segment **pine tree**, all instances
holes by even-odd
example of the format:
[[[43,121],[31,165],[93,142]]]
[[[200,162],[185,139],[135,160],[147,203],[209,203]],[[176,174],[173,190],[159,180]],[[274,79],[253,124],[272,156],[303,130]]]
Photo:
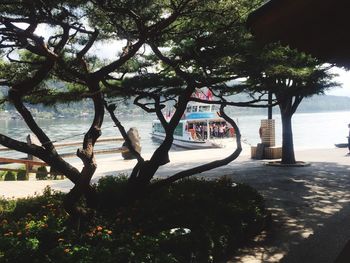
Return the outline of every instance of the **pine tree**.
[[[318,60],[304,53],[276,44],[271,44],[261,49],[257,47],[255,55],[250,57],[248,73],[248,78],[246,82],[248,91],[252,93],[268,92],[272,92],[275,102],[279,106],[282,122],[282,158],[281,163],[286,164],[295,164],[296,162],[294,151],[293,135],[292,128],[292,117],[300,104],[305,97],[309,97],[316,94],[323,94],[326,89],[339,85],[333,81],[334,75],[330,71],[331,65],[323,64]]]

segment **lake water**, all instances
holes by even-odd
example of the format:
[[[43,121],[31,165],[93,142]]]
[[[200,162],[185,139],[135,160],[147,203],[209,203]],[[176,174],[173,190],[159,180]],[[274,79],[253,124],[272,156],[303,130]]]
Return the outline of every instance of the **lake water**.
[[[324,112],[320,113],[296,113],[293,117],[293,129],[295,149],[320,148],[333,148],[335,143],[341,143],[347,141],[348,130],[347,126],[350,121],[350,112]],[[82,140],[83,134],[88,128],[90,123],[88,119],[56,119],[54,120],[38,120],[39,125],[48,135],[52,141],[62,142]],[[141,136],[142,152],[147,153],[152,151],[159,145],[150,138],[151,126],[151,122],[155,117],[151,115],[145,116],[135,116],[131,118],[121,118],[121,121],[125,128],[135,127],[138,129]],[[260,120],[266,118],[266,116],[258,115],[252,116],[239,116],[236,120],[240,128],[244,140],[250,144],[255,145],[260,141],[258,131],[260,124]],[[28,133],[31,133],[22,120],[1,120],[0,133],[24,141]],[[119,136],[119,133],[110,119],[106,119],[102,128],[103,136]],[[276,122],[276,145],[281,145],[281,121],[279,115],[273,115]],[[0,152],[1,157],[7,157],[14,154],[7,152]]]

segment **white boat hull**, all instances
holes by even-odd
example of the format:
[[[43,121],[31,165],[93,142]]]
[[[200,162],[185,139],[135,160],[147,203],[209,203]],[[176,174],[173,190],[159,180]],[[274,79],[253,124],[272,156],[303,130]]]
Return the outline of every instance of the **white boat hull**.
[[[233,143],[233,138],[227,138],[219,139],[221,138],[212,139],[201,141],[190,141],[181,139],[174,137],[173,144],[173,145],[189,149],[195,149],[216,148],[224,148],[229,142]],[[163,141],[165,137],[163,134],[152,133],[152,138]]]
[[[234,130],[232,126],[226,122],[226,120],[221,117],[213,107],[213,105],[208,105],[201,103],[192,103],[187,106],[186,111],[173,131],[174,140],[173,141],[173,145],[185,148],[191,149],[214,148],[223,148],[233,142]],[[155,139],[163,141],[166,133],[163,124],[158,120],[153,120],[152,125],[152,131],[151,135]],[[171,117],[171,113],[164,116],[165,120],[170,121]]]

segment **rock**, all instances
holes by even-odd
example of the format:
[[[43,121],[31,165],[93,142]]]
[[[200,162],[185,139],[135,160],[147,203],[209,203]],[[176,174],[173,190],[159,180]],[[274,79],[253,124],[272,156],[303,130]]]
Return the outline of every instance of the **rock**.
[[[140,137],[137,128],[133,127],[129,129],[129,130],[127,133],[128,136],[131,141],[132,145],[136,152],[141,153],[141,148]],[[134,159],[136,158],[132,153],[128,152],[122,152],[122,157],[125,159]],[[126,149],[129,149],[126,147],[126,143],[124,142],[122,147]]]

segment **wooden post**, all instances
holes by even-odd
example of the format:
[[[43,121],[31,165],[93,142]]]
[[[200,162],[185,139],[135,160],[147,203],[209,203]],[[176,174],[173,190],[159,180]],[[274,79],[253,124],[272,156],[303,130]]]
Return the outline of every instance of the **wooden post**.
[[[28,134],[26,138],[27,142],[28,145],[32,145],[32,144],[40,146],[41,144],[40,142],[34,134]],[[40,161],[40,159],[32,155],[28,154],[28,155],[27,159],[29,160],[36,161]],[[33,169],[33,168],[30,164],[29,169]]]
[[[261,139],[261,143],[269,147],[275,146],[275,120],[273,119],[263,119],[265,120],[261,120],[260,131]]]
[[[29,181],[29,177],[30,167],[29,168],[30,164],[27,163],[25,164],[26,170],[26,176],[28,179]]]
[[[30,133],[32,134],[28,134],[26,138],[27,142],[28,145],[32,145],[32,144],[40,146],[41,144],[37,137],[34,134]],[[29,179],[29,173],[39,167],[40,166],[35,166],[29,163],[26,163],[26,172]],[[28,154],[28,155],[27,159],[33,161],[41,161],[40,159],[32,155]]]

